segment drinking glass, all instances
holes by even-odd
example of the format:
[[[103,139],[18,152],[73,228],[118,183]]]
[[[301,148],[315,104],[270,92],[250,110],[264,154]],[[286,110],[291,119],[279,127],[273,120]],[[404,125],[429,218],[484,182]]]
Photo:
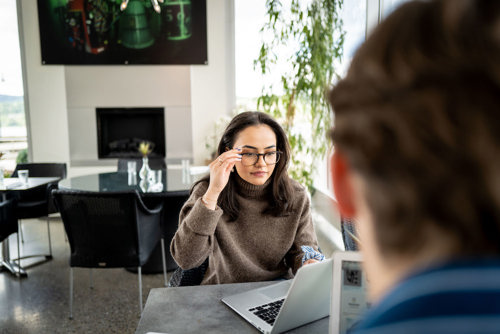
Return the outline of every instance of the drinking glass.
[[[136,173],[136,165],[137,167],[136,161],[128,161],[127,163],[127,167],[128,173]]]
[[[25,185],[29,184],[28,183],[29,174],[29,170],[18,170],[18,176],[20,181]]]
[[[185,184],[187,184],[191,183],[190,174],[190,160],[188,159],[183,159],[182,162],[182,182]]]
[[[155,175],[155,180],[156,182],[154,183],[158,184],[162,184],[162,170],[160,169],[161,170],[156,170],[154,171]]]

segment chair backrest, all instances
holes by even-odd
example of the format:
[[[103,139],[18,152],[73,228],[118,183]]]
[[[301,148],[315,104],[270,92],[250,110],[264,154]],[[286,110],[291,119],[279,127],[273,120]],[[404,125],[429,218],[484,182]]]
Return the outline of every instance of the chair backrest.
[[[129,161],[135,161],[136,163],[136,168],[138,172],[142,167],[142,159],[129,158],[127,159],[120,159],[118,160],[117,169],[119,171],[126,171],[128,170],[127,163]],[[166,159],[160,158],[150,158],[149,157],[148,162],[149,167],[153,170],[165,170],[167,167],[165,160]]]
[[[0,202],[0,242],[2,241],[10,235],[18,232],[18,223],[17,218],[15,213],[16,203],[14,199],[8,199]]]
[[[66,163],[20,163],[22,164],[17,164],[15,169],[12,175],[13,177],[17,177],[18,170],[29,170],[29,177],[59,177],[62,179],[66,178],[67,174],[67,168]]]
[[[145,197],[144,201],[148,206],[153,207],[160,204],[163,206],[163,210],[161,222],[161,230],[163,239],[164,239],[166,251],[166,260],[167,270],[175,270],[178,266],[169,251],[171,242],[177,230],[179,222],[179,214],[184,204],[189,197],[189,191],[177,191],[175,192],[152,193]]]
[[[179,267],[175,270],[170,279],[168,285],[169,287],[192,286],[196,286],[201,284],[205,275],[207,269],[208,269],[209,260],[208,258],[199,266],[191,269],[185,270]]]
[[[160,237],[160,229],[159,225],[160,215],[152,215],[144,214],[140,201],[139,195],[135,192],[109,192],[105,193],[70,191],[65,190],[54,190],[53,195],[60,211],[71,249],[70,266],[75,267],[132,267],[141,266],[146,262]]]
[[[355,226],[354,221],[344,217],[341,217],[341,231],[344,243],[345,249],[347,251],[358,251],[359,247],[355,238],[357,238],[357,234]]]

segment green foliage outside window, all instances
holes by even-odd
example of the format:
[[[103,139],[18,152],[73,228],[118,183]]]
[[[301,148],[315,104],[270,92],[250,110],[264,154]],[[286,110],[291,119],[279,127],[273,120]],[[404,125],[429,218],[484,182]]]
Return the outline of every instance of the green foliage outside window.
[[[343,46],[345,33],[340,13],[344,0],[292,0],[289,7],[284,7],[279,0],[266,0],[267,21],[261,30],[263,34],[263,41],[258,59],[253,63],[261,72],[264,77],[281,77],[281,94],[276,94],[276,88],[269,85],[263,87],[261,95],[258,99],[258,107],[280,121],[288,135],[292,151],[292,159],[289,171],[292,177],[313,191],[313,180],[319,164],[324,158],[330,147],[327,134],[332,124],[332,115],[326,96],[327,89],[338,76],[336,69],[343,55]],[[286,47],[288,49],[293,48],[293,52],[286,59],[286,68],[277,65],[283,56],[278,52]]]
[[[11,101],[0,101],[0,124],[2,127],[13,126],[18,126],[25,127],[24,103],[22,100],[22,96],[21,98]]]
[[[17,164],[24,163],[28,163],[28,153],[27,149],[23,149],[19,151],[16,158],[16,162]]]

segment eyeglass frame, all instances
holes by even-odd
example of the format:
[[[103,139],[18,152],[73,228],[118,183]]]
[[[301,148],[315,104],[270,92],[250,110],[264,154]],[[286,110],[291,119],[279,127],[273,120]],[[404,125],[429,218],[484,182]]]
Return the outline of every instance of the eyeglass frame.
[[[244,165],[242,162],[243,166],[249,167],[247,166],[252,166],[258,163],[260,159],[260,156],[262,156],[263,160],[266,165],[273,165],[277,164],[278,161],[279,162],[281,154],[283,154],[283,152],[281,151],[270,151],[272,152],[261,153],[257,153],[249,152],[241,153],[243,160],[243,155],[247,154],[251,154],[256,156],[257,158],[254,163],[249,165]],[[265,156],[271,153],[276,153],[277,155],[276,163],[275,161],[274,163],[270,163],[266,162]]]

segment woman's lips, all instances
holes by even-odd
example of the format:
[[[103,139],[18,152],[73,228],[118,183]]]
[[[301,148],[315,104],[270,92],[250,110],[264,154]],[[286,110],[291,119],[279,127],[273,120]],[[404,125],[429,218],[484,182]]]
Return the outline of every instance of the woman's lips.
[[[254,176],[257,177],[263,177],[267,175],[267,172],[261,171],[257,172],[250,173]]]

